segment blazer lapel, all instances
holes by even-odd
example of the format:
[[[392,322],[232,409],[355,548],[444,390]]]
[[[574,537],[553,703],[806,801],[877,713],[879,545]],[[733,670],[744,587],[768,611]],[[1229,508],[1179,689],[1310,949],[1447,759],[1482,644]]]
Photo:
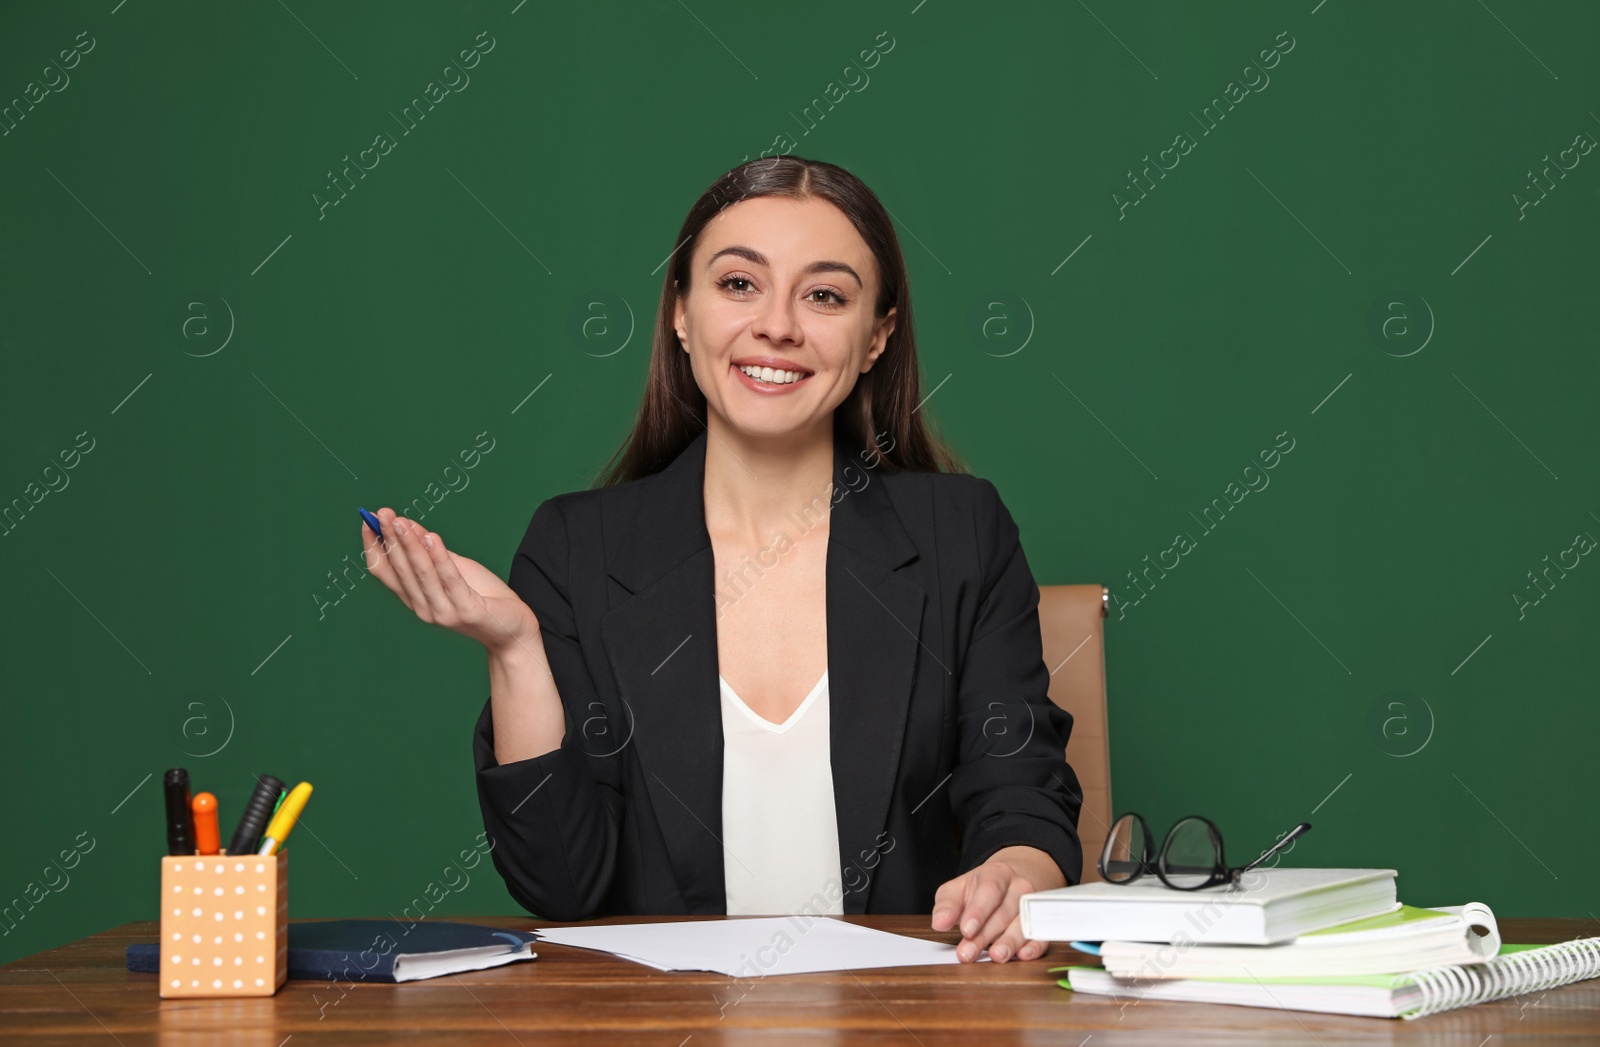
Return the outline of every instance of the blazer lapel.
[[[608,575],[623,587],[623,597],[601,617],[602,640],[622,699],[633,719],[632,737],[651,803],[671,858],[674,876],[689,912],[726,912],[721,817],[722,751],[713,551],[704,517],[703,488],[707,432],[703,432],[663,470],[640,487],[640,498],[619,503],[620,519],[607,519]],[[845,866],[876,851],[895,783],[905,722],[917,665],[925,591],[896,570],[919,555],[882,485],[881,477],[864,467],[855,448],[836,436],[826,580],[831,755],[841,858]],[[869,890],[845,893],[845,912],[864,912]]]
[[[602,638],[619,692],[632,718],[632,737],[654,813],[670,855],[677,883],[689,913],[724,913],[726,905],[721,838],[722,741],[714,596],[714,557],[704,519],[703,485],[706,432],[702,432],[671,464],[640,486],[638,499],[617,500],[621,519],[607,520],[608,574],[630,594],[602,615]]]
[[[842,447],[836,436],[834,491],[826,565],[831,760],[842,869],[853,864],[871,877],[898,772],[902,741],[917,667],[932,660],[919,660],[926,590],[897,569],[917,558],[919,552],[904,528],[878,474],[865,468],[857,448]],[[871,889],[851,890],[861,877],[842,878],[845,913],[864,913]]]

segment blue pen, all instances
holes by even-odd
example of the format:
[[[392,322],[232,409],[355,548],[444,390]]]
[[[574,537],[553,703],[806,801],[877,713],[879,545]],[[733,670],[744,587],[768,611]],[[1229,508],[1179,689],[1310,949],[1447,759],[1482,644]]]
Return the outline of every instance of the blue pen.
[[[368,526],[379,539],[386,548],[386,544],[379,519],[374,515],[363,508],[358,508],[358,512],[361,516]]]

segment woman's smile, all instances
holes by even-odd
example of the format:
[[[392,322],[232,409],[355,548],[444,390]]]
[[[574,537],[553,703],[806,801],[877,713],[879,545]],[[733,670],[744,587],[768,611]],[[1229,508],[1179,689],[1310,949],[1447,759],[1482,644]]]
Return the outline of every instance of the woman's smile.
[[[795,366],[783,367],[765,366],[758,362],[753,361],[742,364],[730,362],[730,369],[745,388],[764,396],[780,396],[795,392],[809,381],[813,374]]]

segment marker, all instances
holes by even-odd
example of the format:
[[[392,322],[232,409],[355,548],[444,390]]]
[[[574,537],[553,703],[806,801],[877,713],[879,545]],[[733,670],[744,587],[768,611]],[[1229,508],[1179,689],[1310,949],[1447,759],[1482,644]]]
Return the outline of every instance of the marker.
[[[282,845],[312,793],[312,784],[302,781],[286,796],[265,832],[261,845],[257,852],[258,855],[274,855]]]
[[[190,781],[186,769],[174,768],[166,772],[164,784],[167,818],[168,855],[191,855],[195,853],[194,826],[191,809]]]
[[[200,855],[215,855],[220,853],[220,838],[218,828],[217,801],[214,795],[208,792],[201,792],[193,797],[191,807],[194,817],[194,828],[196,843],[196,853]]]
[[[358,508],[358,512],[369,527],[386,549],[386,541],[382,532],[380,520],[373,514],[363,508]]]
[[[284,789],[284,783],[275,777],[268,775],[260,775],[254,790],[246,805],[228,848],[229,855],[255,854],[259,845],[261,834],[271,815],[273,806]]]

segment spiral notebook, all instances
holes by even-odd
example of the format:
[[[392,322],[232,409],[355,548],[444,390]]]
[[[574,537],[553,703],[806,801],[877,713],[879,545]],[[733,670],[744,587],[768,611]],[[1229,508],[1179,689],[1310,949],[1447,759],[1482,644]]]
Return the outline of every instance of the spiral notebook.
[[[1543,990],[1600,976],[1600,936],[1547,946],[1502,945],[1500,954],[1484,963],[1441,966],[1403,974],[1358,976],[1245,979],[1125,979],[1114,977],[1101,968],[1081,967],[1052,968],[1068,974],[1058,984],[1071,990],[1126,998],[1218,1003],[1363,1016],[1413,1019],[1443,1011]]]

